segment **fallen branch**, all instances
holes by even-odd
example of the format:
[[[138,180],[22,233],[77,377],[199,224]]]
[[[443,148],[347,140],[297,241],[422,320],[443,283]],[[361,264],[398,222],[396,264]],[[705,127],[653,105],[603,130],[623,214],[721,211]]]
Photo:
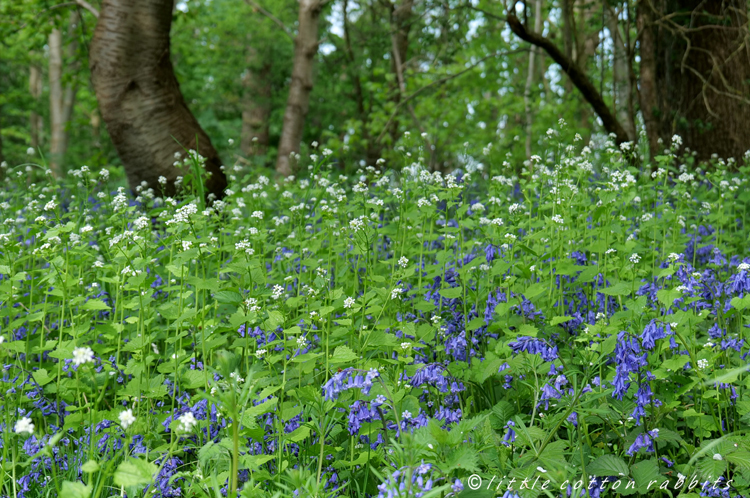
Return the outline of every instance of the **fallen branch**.
[[[537,33],[528,30],[513,13],[508,13],[507,18],[508,25],[514,34],[525,41],[543,49],[566,73],[585,99],[591,106],[601,120],[606,131],[615,135],[617,145],[630,141],[623,127],[612,113],[602,97],[583,70],[570,58],[563,53],[551,40]]]

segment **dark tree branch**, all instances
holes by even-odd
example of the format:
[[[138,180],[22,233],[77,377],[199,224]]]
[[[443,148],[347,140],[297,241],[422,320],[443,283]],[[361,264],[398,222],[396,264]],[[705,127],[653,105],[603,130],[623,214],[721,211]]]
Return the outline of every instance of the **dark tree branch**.
[[[628,135],[621,124],[613,114],[602,97],[583,70],[570,58],[563,53],[551,40],[537,33],[528,30],[513,13],[508,13],[507,18],[508,26],[515,35],[525,41],[543,49],[566,73],[585,99],[592,107],[601,120],[606,131],[614,134],[617,145],[629,141]]]

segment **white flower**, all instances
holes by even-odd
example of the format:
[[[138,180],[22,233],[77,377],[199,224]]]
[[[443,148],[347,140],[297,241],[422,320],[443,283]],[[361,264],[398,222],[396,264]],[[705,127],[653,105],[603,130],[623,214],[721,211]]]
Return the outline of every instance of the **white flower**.
[[[629,258],[630,262],[634,264],[637,264],[641,259],[640,255],[636,254],[638,253],[633,253]]]
[[[14,428],[14,432],[19,433],[19,434],[24,433],[33,434],[34,430],[34,425],[32,421],[29,417],[23,417],[16,422]]]
[[[553,222],[560,224],[564,224],[564,219],[559,215],[555,215],[551,218]]]
[[[750,264],[743,262],[738,265],[737,268],[740,271],[745,271],[750,270]]]
[[[411,412],[407,411],[404,411],[402,414],[402,418],[406,420],[413,418]]]
[[[182,432],[190,432],[193,428],[199,422],[195,418],[192,412],[186,412],[178,418],[179,422],[178,430]]]
[[[276,300],[277,299],[278,299],[282,296],[284,292],[284,288],[281,286],[277,284],[278,285],[274,285],[273,289],[272,298]]]
[[[408,258],[402,256],[398,261],[398,265],[402,268],[406,268],[408,264],[409,260]]]
[[[127,409],[119,414],[118,418],[123,429],[126,429],[135,422],[136,418],[133,414],[132,409]]]
[[[26,152],[27,154],[27,155],[31,156],[35,154],[35,149],[33,147],[29,147]]]
[[[704,359],[699,359],[698,361],[697,359],[698,367],[701,370],[708,368],[708,360]]]
[[[267,353],[267,350],[265,349],[260,349],[255,352],[255,354],[256,358],[260,359],[261,358]]]
[[[344,301],[344,307],[345,309],[349,309],[352,308],[355,303],[355,299],[354,299],[351,297],[347,297]]]
[[[253,218],[259,219],[262,220],[264,216],[264,213],[261,211],[254,211],[251,216]]]
[[[186,251],[190,249],[192,245],[192,243],[191,241],[183,240],[181,243],[183,251]]]
[[[393,300],[400,299],[400,295],[405,291],[400,287],[395,287],[391,292],[391,299]]]
[[[402,347],[400,348],[404,350],[404,351],[408,349],[411,345],[409,342],[402,342],[400,346]]]
[[[92,364],[94,361],[94,354],[93,350],[89,347],[78,347],[73,350],[73,364],[76,366],[91,362]]]

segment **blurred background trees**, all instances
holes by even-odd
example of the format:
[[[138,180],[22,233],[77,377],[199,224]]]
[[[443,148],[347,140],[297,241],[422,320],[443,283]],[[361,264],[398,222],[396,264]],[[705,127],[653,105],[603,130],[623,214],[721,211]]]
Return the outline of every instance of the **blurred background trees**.
[[[564,118],[570,137],[577,133],[585,140],[604,140],[608,132],[654,155],[669,146],[675,134],[703,160],[712,154],[739,159],[750,146],[748,74],[750,67],[746,0],[647,0],[568,0],[512,2],[477,0],[211,0],[149,0],[171,3],[171,61],[184,100],[225,164],[241,163],[275,168],[285,175],[307,164],[313,140],[332,150],[342,170],[401,156],[401,146],[421,144],[424,163],[437,170],[483,167],[493,173],[519,171],[531,155],[545,151],[546,132]],[[92,39],[102,1],[0,0],[0,155],[12,165],[25,162],[31,146],[57,174],[85,163],[92,167],[122,164],[102,118],[89,73]]]

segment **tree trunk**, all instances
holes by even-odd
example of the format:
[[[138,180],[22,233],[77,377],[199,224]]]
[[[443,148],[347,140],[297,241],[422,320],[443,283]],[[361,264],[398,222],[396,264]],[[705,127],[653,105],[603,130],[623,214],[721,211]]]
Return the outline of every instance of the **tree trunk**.
[[[407,60],[408,54],[409,35],[411,28],[411,23],[413,10],[414,0],[403,0],[398,3],[392,4],[390,16],[391,42],[391,70],[395,80],[395,87],[392,93],[394,105],[398,106],[405,92],[406,85],[403,71]],[[399,128],[398,114],[392,120],[390,133],[392,144],[398,140]]]
[[[733,157],[739,161],[750,146],[750,77],[750,54],[746,46],[748,23],[748,6],[745,0],[718,0],[709,2],[696,0],[652,0],[639,7],[645,9],[652,8],[653,22],[645,26],[644,39],[648,31],[656,42],[655,57],[656,120],[658,120],[658,135],[665,143],[669,143],[673,134],[680,135],[684,147],[696,152],[699,160],[709,159],[714,153],[723,158]]]
[[[173,4],[172,0],[104,0],[90,47],[90,65],[92,81],[99,104],[101,113],[112,141],[125,168],[132,189],[144,182],[159,192],[158,178],[163,175],[172,189],[174,180],[185,173],[173,165],[176,153],[184,154],[185,150],[195,150],[206,159],[205,168],[209,175],[205,185],[207,192],[221,197],[227,181],[221,167],[221,161],[209,138],[188,108],[182,95],[170,59],[170,32]]]
[[[283,127],[278,152],[276,170],[280,175],[289,176],[294,172],[290,154],[299,152],[304,129],[305,120],[309,107],[309,100],[313,85],[314,58],[318,50],[319,41],[318,36],[319,18],[322,7],[322,2],[318,0],[299,0],[298,33],[294,41],[294,52],[291,82],[283,123]]]
[[[58,29],[54,29],[49,36],[49,69],[51,138],[50,145],[49,166],[56,178],[60,178],[63,174],[63,164],[67,148],[69,131],[68,126],[72,116],[77,90],[76,84],[74,80],[63,87],[63,39],[62,32]],[[72,36],[68,48],[68,59],[71,72],[77,72],[77,64],[76,60],[78,45],[76,37]],[[69,33],[73,35],[79,20],[79,15],[75,11],[70,14]]]
[[[257,50],[253,47],[247,47],[247,67],[242,76],[243,95],[242,100],[242,111],[241,150],[246,156],[257,155],[266,155],[269,143],[269,120],[271,109],[271,64],[269,60],[259,61]]]
[[[50,34],[48,39],[49,55],[49,88],[50,110],[50,137],[49,166],[55,178],[62,178],[62,164],[64,152],[64,136],[65,130],[62,73],[62,32],[55,27]]]
[[[628,51],[620,34],[617,12],[612,8],[608,8],[607,14],[608,28],[612,37],[614,51],[613,52],[613,71],[614,101],[613,105],[616,115],[626,132],[631,142],[636,140],[635,122],[634,118],[629,111],[629,95],[631,91]]]
[[[31,147],[36,149],[42,145],[43,127],[43,118],[36,111],[40,99],[42,94],[42,75],[38,66],[31,64],[29,74],[29,92],[34,101],[33,105],[33,109],[30,113],[30,131]]]
[[[644,121],[651,159],[661,153],[659,142],[660,133],[659,112],[656,85],[656,50],[655,29],[653,25],[654,11],[641,0],[636,7],[636,23],[640,38],[639,48],[640,58],[639,104]]]
[[[540,50],[537,46],[533,46],[529,52],[527,77],[525,86],[524,95],[525,125],[525,150],[527,159],[531,157],[532,135],[533,116],[531,106],[532,89],[535,77],[535,62]],[[543,5],[542,0],[536,0],[534,6],[534,31],[540,34],[542,27],[543,16],[542,9]]]

